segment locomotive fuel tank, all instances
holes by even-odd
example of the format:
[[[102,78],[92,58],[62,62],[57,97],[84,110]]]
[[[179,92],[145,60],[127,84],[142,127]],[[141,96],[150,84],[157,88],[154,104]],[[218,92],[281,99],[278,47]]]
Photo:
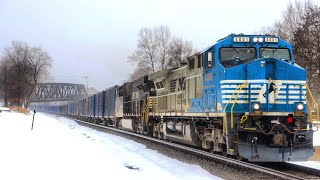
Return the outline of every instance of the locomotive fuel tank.
[[[175,123],[171,121],[167,123],[167,128],[173,132],[182,133],[183,129],[183,124],[181,123]]]
[[[201,141],[198,137],[196,133],[195,128],[194,126],[190,124],[176,123],[175,123],[171,121],[169,122],[164,123],[163,128],[165,139],[171,140],[177,142],[186,144],[194,146],[201,147]]]
[[[121,121],[121,124],[120,122],[122,129],[124,129],[129,131],[136,132],[137,130],[137,125],[135,125],[133,120],[131,119],[127,119],[123,118]]]

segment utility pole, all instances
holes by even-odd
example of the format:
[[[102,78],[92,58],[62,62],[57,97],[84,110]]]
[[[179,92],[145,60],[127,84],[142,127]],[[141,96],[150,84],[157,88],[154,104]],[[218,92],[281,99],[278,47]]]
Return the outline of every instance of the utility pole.
[[[88,76],[83,77],[81,77],[86,79],[86,95],[88,98]]]

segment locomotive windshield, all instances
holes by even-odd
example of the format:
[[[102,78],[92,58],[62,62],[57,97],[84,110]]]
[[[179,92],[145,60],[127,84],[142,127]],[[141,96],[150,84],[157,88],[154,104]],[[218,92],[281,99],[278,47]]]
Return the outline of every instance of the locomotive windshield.
[[[260,50],[261,58],[270,58],[283,59],[289,61],[291,60],[289,49],[279,48],[261,48]]]
[[[219,55],[220,53],[220,62],[223,66],[228,67],[230,67],[238,64],[245,63],[252,60],[256,59],[256,49],[252,47],[229,47],[225,48],[220,48]]]

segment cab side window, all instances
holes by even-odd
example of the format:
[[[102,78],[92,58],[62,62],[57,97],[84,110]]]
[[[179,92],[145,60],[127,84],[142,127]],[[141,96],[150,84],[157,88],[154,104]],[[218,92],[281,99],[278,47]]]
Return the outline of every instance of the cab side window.
[[[202,68],[202,58],[200,53],[197,58],[197,60],[198,68]]]
[[[195,60],[196,59],[192,58],[188,60],[189,68],[189,70],[195,69]]]
[[[214,53],[212,52],[208,52],[207,54],[207,58],[208,62],[207,60],[208,64],[207,62],[207,67],[210,68],[213,66],[214,66]]]
[[[196,67],[201,68],[202,68],[202,60],[199,54],[197,60],[197,64],[198,66]]]

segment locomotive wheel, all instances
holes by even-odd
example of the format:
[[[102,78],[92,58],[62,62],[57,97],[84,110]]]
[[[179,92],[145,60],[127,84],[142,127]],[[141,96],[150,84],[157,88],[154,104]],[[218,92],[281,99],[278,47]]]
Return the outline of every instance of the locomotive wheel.
[[[214,151],[214,148],[210,148],[210,152],[214,154],[216,154],[216,151]]]
[[[224,156],[227,157],[228,155],[227,151],[225,150],[221,153],[223,157]]]
[[[160,132],[159,140],[160,138],[161,140],[164,139],[164,136],[162,132]]]
[[[244,160],[245,159],[241,156],[240,155],[238,151],[238,146],[236,143],[235,146],[236,156],[235,154],[236,159],[242,161],[240,160]]]
[[[118,121],[121,121],[117,119],[115,120],[116,122],[116,128],[119,129],[120,129],[120,125],[119,127],[120,122]]]
[[[216,154],[216,152],[214,150],[214,142],[211,142],[210,149],[209,150],[211,153]]]
[[[240,153],[237,153],[236,156],[237,160],[240,160],[241,161],[245,159],[243,157],[238,154]]]
[[[228,157],[226,156],[228,156],[227,149],[225,144],[218,144],[222,147],[223,151],[221,152],[222,156]]]
[[[147,134],[146,135],[150,137],[153,137],[153,130],[154,126],[155,125],[151,124],[146,127],[148,127],[147,130]]]
[[[157,138],[159,138],[158,133],[156,130],[154,133],[154,137]]]

